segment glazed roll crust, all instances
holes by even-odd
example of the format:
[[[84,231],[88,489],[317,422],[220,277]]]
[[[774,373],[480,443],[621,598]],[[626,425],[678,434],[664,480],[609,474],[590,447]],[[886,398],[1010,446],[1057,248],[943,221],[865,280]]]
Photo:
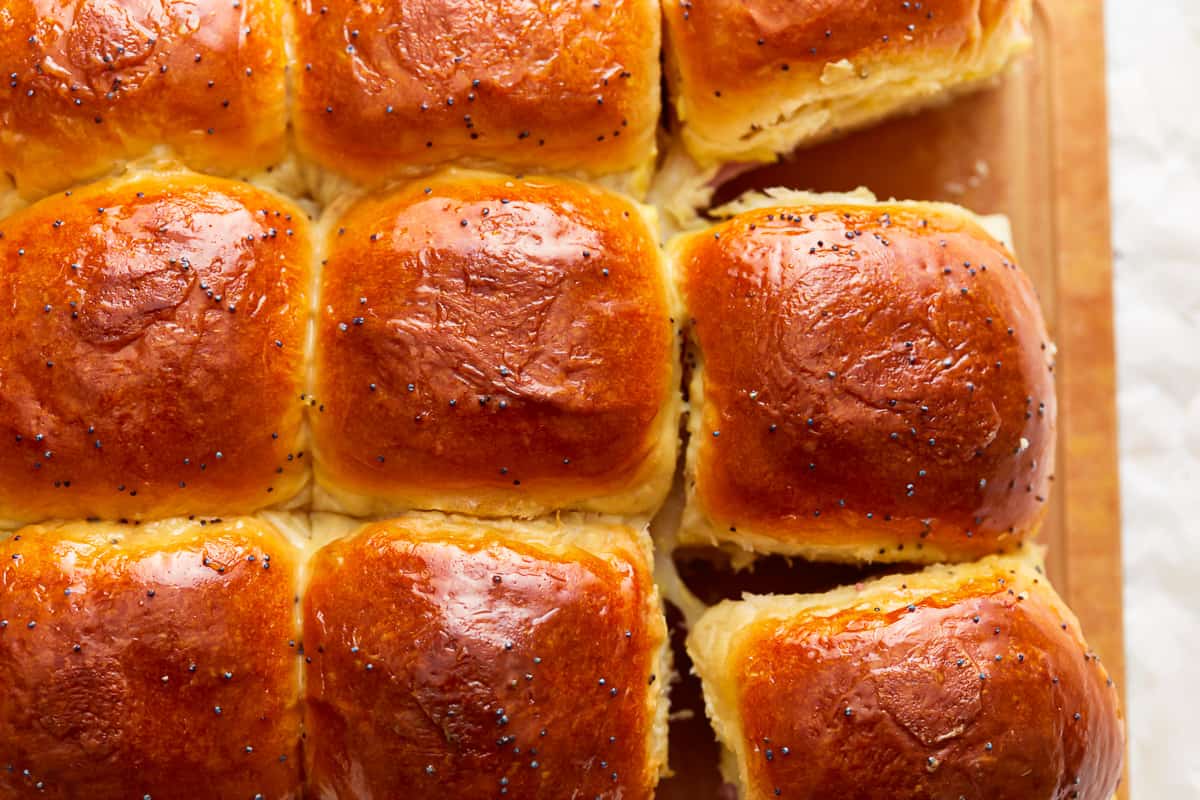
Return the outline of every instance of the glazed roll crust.
[[[17,0],[7,3],[0,31],[0,69],[9,85],[0,95],[0,170],[9,174],[22,194],[31,199],[100,175],[126,159],[138,157],[163,144],[196,169],[219,174],[238,174],[263,168],[281,158],[285,148],[286,112],[283,0],[196,0],[192,2],[108,2],[104,0]]]
[[[0,796],[67,799],[85,795],[96,800],[149,796],[156,798],[239,797],[300,797],[300,723],[296,636],[294,631],[295,553],[275,529],[252,519],[158,522],[137,529],[101,522],[29,527],[0,542],[0,635]]]
[[[766,160],[801,145],[974,85],[1002,70],[1014,56],[1029,48],[1030,0],[928,0],[920,5],[882,0],[827,0],[802,4],[777,0],[718,0],[702,3],[685,0],[663,0],[668,76],[684,145],[696,160],[706,165],[724,161]]]
[[[704,684],[709,711],[727,749],[726,777],[741,782],[744,800],[890,797],[896,799],[985,795],[998,800],[1039,797],[1076,797],[1085,800],[1111,800],[1120,777],[1124,733],[1117,692],[1102,665],[1086,646],[1075,619],[1047,583],[1039,568],[1017,559],[992,557],[970,565],[932,568],[822,595],[755,597],[714,607],[700,622],[688,644]]]
[[[359,203],[332,222],[326,235],[315,360],[316,409],[310,408],[318,459],[319,506],[366,515],[417,507],[486,515],[532,515],[566,507],[621,513],[649,512],[663,500],[674,468],[679,408],[678,371],[672,323],[673,294],[654,237],[638,207],[612,194],[574,182],[545,179],[516,180],[488,174],[452,172]]]
[[[297,80],[294,121],[300,153],[326,169],[359,182],[370,183],[449,163],[595,175],[649,168],[653,162],[659,102],[660,11],[652,0],[553,3],[427,0],[366,4],[345,0],[305,0],[296,6]]]
[[[304,486],[306,479],[301,405],[311,253],[304,214],[288,201],[243,184],[181,172],[156,172],[102,182],[44,200],[0,224],[0,343],[0,383],[0,519],[23,521],[77,517],[149,519],[175,515],[239,513],[284,502]]]
[[[1053,470],[1056,405],[1052,371],[1053,350],[1031,285],[1007,251],[966,214],[949,206],[918,204],[821,205],[817,203],[754,209],[703,232],[679,238],[671,244],[699,362],[694,375],[684,541],[724,543],[755,550],[834,560],[965,560],[1014,546],[1041,523]]]
[[[722,750],[722,772],[744,800],[1112,800],[1120,777],[1125,727],[1114,685],[1030,552],[1055,475],[1054,349],[1030,282],[982,219],[954,206],[768,190],[696,216],[727,179],[791,150],[985,84],[1028,47],[1034,0],[0,0],[0,323],[0,800],[300,800],[651,800],[668,769],[668,686],[677,678],[658,579],[690,629],[686,645]],[[818,595],[750,595],[706,609],[701,600],[729,589],[719,571],[768,553],[829,562],[946,562]],[[783,557],[770,581],[839,581],[856,568],[797,570]],[[649,196],[686,231],[664,247]],[[675,483],[681,437],[689,443],[680,488]],[[683,760],[684,782],[712,780]]]
[[[304,603],[304,639],[307,650],[307,783],[315,798],[392,797],[414,792],[419,796],[555,798],[568,796],[650,798],[665,757],[665,698],[661,692],[665,627],[648,565],[650,540],[621,525],[590,523],[484,523],[427,515],[375,523],[318,551],[310,566],[311,580]]]

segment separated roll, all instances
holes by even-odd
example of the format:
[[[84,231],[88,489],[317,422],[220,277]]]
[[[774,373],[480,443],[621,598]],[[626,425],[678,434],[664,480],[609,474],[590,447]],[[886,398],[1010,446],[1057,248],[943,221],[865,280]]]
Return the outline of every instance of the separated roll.
[[[915,561],[965,560],[1015,547],[1041,524],[1053,475],[1056,411],[1052,346],[1031,284],[1008,251],[963,210],[942,204],[876,203],[865,197],[809,197],[769,200],[707,230],[674,239],[669,248],[688,311],[695,366],[690,394],[691,434],[687,464],[687,500],[680,540],[835,561]]]
[[[1087,648],[1075,618],[1050,587],[1039,566],[1026,559],[991,557],[976,563],[895,576],[814,596],[748,596],[741,602],[725,602],[706,613],[689,638],[688,648],[703,683],[708,712],[724,747],[723,775],[739,787],[742,800],[890,797],[896,799],[986,797],[992,800],[1043,798],[1111,799],[1121,776],[1124,728],[1116,689],[1096,656]]]
[[[683,145],[699,165],[710,168],[724,161],[768,161],[801,145],[866,125],[894,113],[924,105],[977,86],[1000,72],[1014,57],[1030,48],[1031,0],[946,0],[795,3],[776,0],[664,0],[667,75]]]

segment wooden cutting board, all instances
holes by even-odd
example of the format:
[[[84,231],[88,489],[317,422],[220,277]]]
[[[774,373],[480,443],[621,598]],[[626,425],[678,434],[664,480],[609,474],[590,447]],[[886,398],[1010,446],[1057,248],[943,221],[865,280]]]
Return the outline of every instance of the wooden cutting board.
[[[1040,538],[1049,549],[1048,567],[1053,583],[1079,616],[1090,643],[1119,685],[1123,687],[1124,665],[1113,332],[1110,218],[1102,0],[1037,0],[1034,28],[1035,48],[997,87],[957,101],[947,107],[904,118],[798,154],[741,176],[722,189],[718,200],[731,198],[747,189],[779,186],[820,191],[847,191],[865,185],[881,197],[957,202],[981,213],[1004,213],[1011,219],[1017,258],[1036,283],[1058,353],[1059,433],[1057,468],[1049,515]],[[704,720],[697,681],[686,674],[690,665],[677,647],[677,667],[686,677],[674,687],[671,760],[676,776],[664,782],[657,795],[664,800],[700,800],[719,796],[715,744]],[[767,563],[755,578],[755,590],[797,591],[820,590],[863,574],[839,567],[801,567],[799,571]],[[731,591],[707,564],[681,564],[687,583],[712,598]]]

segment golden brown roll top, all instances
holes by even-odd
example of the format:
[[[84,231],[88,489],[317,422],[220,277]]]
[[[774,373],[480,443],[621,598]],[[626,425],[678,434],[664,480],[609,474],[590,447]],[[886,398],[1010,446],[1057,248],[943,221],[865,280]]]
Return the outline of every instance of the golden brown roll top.
[[[317,449],[318,506],[363,515],[413,508],[461,511],[483,515],[533,515],[564,507],[619,513],[650,512],[664,498],[674,470],[679,404],[671,289],[654,236],[640,208],[612,194],[579,183],[547,179],[516,180],[483,173],[448,172],[396,192],[363,200],[331,223],[326,235],[316,340],[314,389],[317,405],[309,409]]]
[[[471,522],[428,515],[370,524],[354,536],[327,545],[310,563],[311,582],[304,602],[304,637],[307,654],[306,769],[310,796],[321,798],[422,796],[552,798],[569,796],[649,799],[665,759],[665,626],[649,568],[649,538],[619,524],[564,521],[533,524]]]
[[[99,522],[27,528],[0,543],[0,797],[109,798],[151,797],[161,800],[207,797],[296,798],[300,791],[300,705],[294,613],[296,555],[289,544],[273,528],[251,519],[161,522],[136,528]]]
[[[647,533],[616,522],[570,516],[538,523],[488,523],[428,514],[369,524],[355,532],[349,519],[318,518],[351,536],[330,541],[307,560],[297,550],[309,533],[306,519],[274,514],[266,518],[168,520],[141,524],[67,523],[26,527],[0,543],[0,796],[119,798],[271,797],[380,798],[446,787],[454,797],[560,798],[574,790],[605,798],[650,798],[666,761],[666,624],[650,569],[650,541]]]
[[[725,602],[706,613],[687,645],[703,683],[709,714],[725,747],[725,778],[740,785],[743,800],[889,797],[897,799],[983,797],[1001,800],[1049,797],[1110,800],[1120,779],[1124,732],[1117,691],[1080,633],[1076,620],[1049,586],[1039,568],[1022,559],[990,557],[974,564],[931,568],[817,596],[749,596],[742,602]]]
[[[676,114],[682,125],[682,141],[693,158],[706,166],[722,161],[763,161],[807,143],[970,87],[998,73],[1016,55],[1030,47],[1031,0],[926,0],[920,3],[873,0],[798,3],[779,0],[664,0],[667,71]]]
[[[295,205],[248,185],[181,172],[162,172],[105,181],[44,200],[0,224],[0,469],[0,520],[33,521],[56,517],[151,518],[183,514],[230,514],[284,502],[306,483],[301,396],[311,263],[307,221]]]
[[[7,85],[0,93],[0,172],[8,173],[20,193],[31,199],[104,173],[124,160],[141,156],[157,145],[167,146],[194,168],[223,175],[261,169],[283,156],[286,118],[283,0],[195,0],[187,3],[117,2],[110,0],[15,0],[7,3],[0,25],[0,70]]]
[[[1056,407],[1052,370],[1053,350],[1030,282],[1007,251],[960,209],[944,205],[855,201],[824,205],[815,202],[751,210],[706,231],[678,238],[670,247],[685,297],[698,364],[694,373],[684,541],[726,543],[750,549],[831,560],[962,560],[1013,547],[1039,526],[1052,478]]]
[[[359,182],[373,183],[448,163],[593,175],[640,170],[643,184],[653,163],[660,98],[659,68],[660,10],[653,0],[553,3],[496,3],[491,0],[414,0],[369,4],[346,0],[306,0],[296,5],[296,87],[294,121],[299,152],[325,169]]]

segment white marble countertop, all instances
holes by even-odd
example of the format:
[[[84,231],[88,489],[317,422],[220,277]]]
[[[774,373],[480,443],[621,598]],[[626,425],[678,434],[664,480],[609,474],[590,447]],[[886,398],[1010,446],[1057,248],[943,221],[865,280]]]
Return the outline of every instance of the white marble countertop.
[[[1133,799],[1138,800],[1200,799],[1200,537],[1200,289],[1200,0],[1111,0],[1106,4],[1114,237],[1127,656],[1127,683]]]

